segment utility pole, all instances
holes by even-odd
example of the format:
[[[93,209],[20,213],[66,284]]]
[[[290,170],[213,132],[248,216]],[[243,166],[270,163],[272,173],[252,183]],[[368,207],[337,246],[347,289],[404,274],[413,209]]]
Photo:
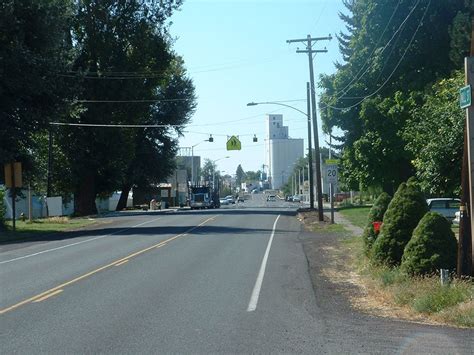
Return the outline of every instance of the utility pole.
[[[310,208],[314,210],[314,188],[313,155],[312,147],[311,128],[311,116],[310,93],[310,84],[311,83],[307,82],[307,113],[308,135],[308,158],[309,178],[310,200]]]
[[[326,53],[327,49],[321,50],[316,50],[312,49],[313,43],[323,40],[330,40],[333,38],[329,35],[328,37],[321,37],[313,38],[308,34],[306,39],[295,39],[285,41],[288,43],[300,42],[301,43],[306,44],[306,50],[301,50],[297,49],[296,53],[307,53],[309,61],[310,82],[311,90],[311,99],[314,141],[316,157],[319,157],[319,142],[317,122],[317,115],[315,91],[313,63],[313,54],[320,53]],[[316,158],[316,179],[318,206],[318,217],[319,221],[324,221],[323,209],[322,192],[321,169],[321,164],[320,159]]]
[[[474,234],[472,230],[474,226],[473,220],[472,205],[474,189],[473,186],[474,180],[472,164],[474,157],[474,148],[472,143],[472,139],[474,134],[474,108],[472,105],[466,109],[466,120],[464,136],[464,144],[462,168],[461,187],[462,192],[461,195],[460,218],[457,269],[457,276],[466,276],[474,274],[474,269],[473,262],[474,258],[473,251],[473,239]],[[472,25],[470,57],[465,58],[465,84],[474,87],[474,19]]]

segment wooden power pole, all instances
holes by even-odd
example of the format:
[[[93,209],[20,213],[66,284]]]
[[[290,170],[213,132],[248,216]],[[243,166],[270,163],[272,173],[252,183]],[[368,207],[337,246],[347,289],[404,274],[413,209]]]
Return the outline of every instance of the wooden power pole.
[[[462,191],[461,198],[459,238],[458,249],[457,271],[458,277],[463,276],[474,275],[474,267],[473,263],[474,257],[473,253],[474,219],[474,215],[472,211],[472,201],[474,201],[474,146],[473,142],[474,136],[474,106],[471,104],[466,110],[466,120],[464,136],[464,146],[462,168],[461,187]],[[465,58],[465,84],[474,87],[474,21],[473,19],[471,33],[471,40],[470,57]],[[472,91],[471,93],[471,103],[472,101]]]

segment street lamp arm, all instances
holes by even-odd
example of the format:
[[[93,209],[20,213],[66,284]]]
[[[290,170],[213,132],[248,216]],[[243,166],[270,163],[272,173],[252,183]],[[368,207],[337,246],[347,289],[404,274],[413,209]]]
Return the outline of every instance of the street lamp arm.
[[[283,103],[277,102],[251,102],[246,104],[248,105],[246,106],[254,106],[264,104],[278,105],[293,109],[299,112],[305,116],[308,117],[308,114],[299,109],[289,105]]]

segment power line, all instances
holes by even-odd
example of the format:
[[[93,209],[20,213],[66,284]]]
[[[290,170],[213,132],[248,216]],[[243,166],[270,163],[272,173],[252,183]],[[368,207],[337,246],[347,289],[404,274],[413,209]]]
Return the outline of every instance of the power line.
[[[352,105],[345,107],[336,107],[331,105],[325,104],[320,108],[325,108],[327,107],[336,110],[344,110],[354,108],[367,99],[373,96],[379,92],[388,82],[392,77],[395,72],[398,68],[404,58],[414,39],[418,31],[423,24],[424,19],[430,6],[432,0],[429,0],[429,2],[417,27],[406,48],[402,56],[397,63],[394,69],[383,83],[374,91],[370,94],[365,96],[358,102]]]
[[[181,99],[158,99],[136,100],[84,100],[74,100],[75,103],[144,103],[165,102],[170,102],[187,101],[194,100],[191,98],[185,98]]]
[[[51,125],[60,126],[68,126],[91,127],[97,127],[120,128],[161,128],[178,127],[182,127],[185,125],[165,124],[145,125],[141,125],[119,124],[97,124],[77,123],[73,123],[53,122],[48,123]]]
[[[373,50],[367,58],[366,62],[362,66],[351,81],[342,89],[330,96],[338,96],[342,91],[343,93],[335,100],[337,100],[345,95],[353,85],[351,85],[354,81],[359,80],[364,76],[370,67],[370,66],[359,76],[361,72],[365,67],[373,58],[373,56],[378,47],[378,46],[384,35],[395,14],[396,13],[401,2],[401,0],[399,0],[393,12],[382,33],[374,46]],[[403,24],[409,17],[411,14],[410,12],[397,30],[396,30],[394,34],[398,32]],[[382,49],[381,53],[383,53],[385,49],[392,40],[393,36]],[[420,0],[418,2],[414,7],[415,9]]]

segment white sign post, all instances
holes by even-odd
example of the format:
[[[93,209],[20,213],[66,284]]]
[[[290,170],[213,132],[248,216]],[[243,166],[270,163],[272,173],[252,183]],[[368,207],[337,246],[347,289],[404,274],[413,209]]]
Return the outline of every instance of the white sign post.
[[[338,160],[336,159],[329,159],[327,160],[326,161],[326,175],[327,181],[330,185],[329,186],[330,201],[331,209],[331,224],[334,224],[334,201],[333,197],[334,193],[334,186],[338,184]]]

